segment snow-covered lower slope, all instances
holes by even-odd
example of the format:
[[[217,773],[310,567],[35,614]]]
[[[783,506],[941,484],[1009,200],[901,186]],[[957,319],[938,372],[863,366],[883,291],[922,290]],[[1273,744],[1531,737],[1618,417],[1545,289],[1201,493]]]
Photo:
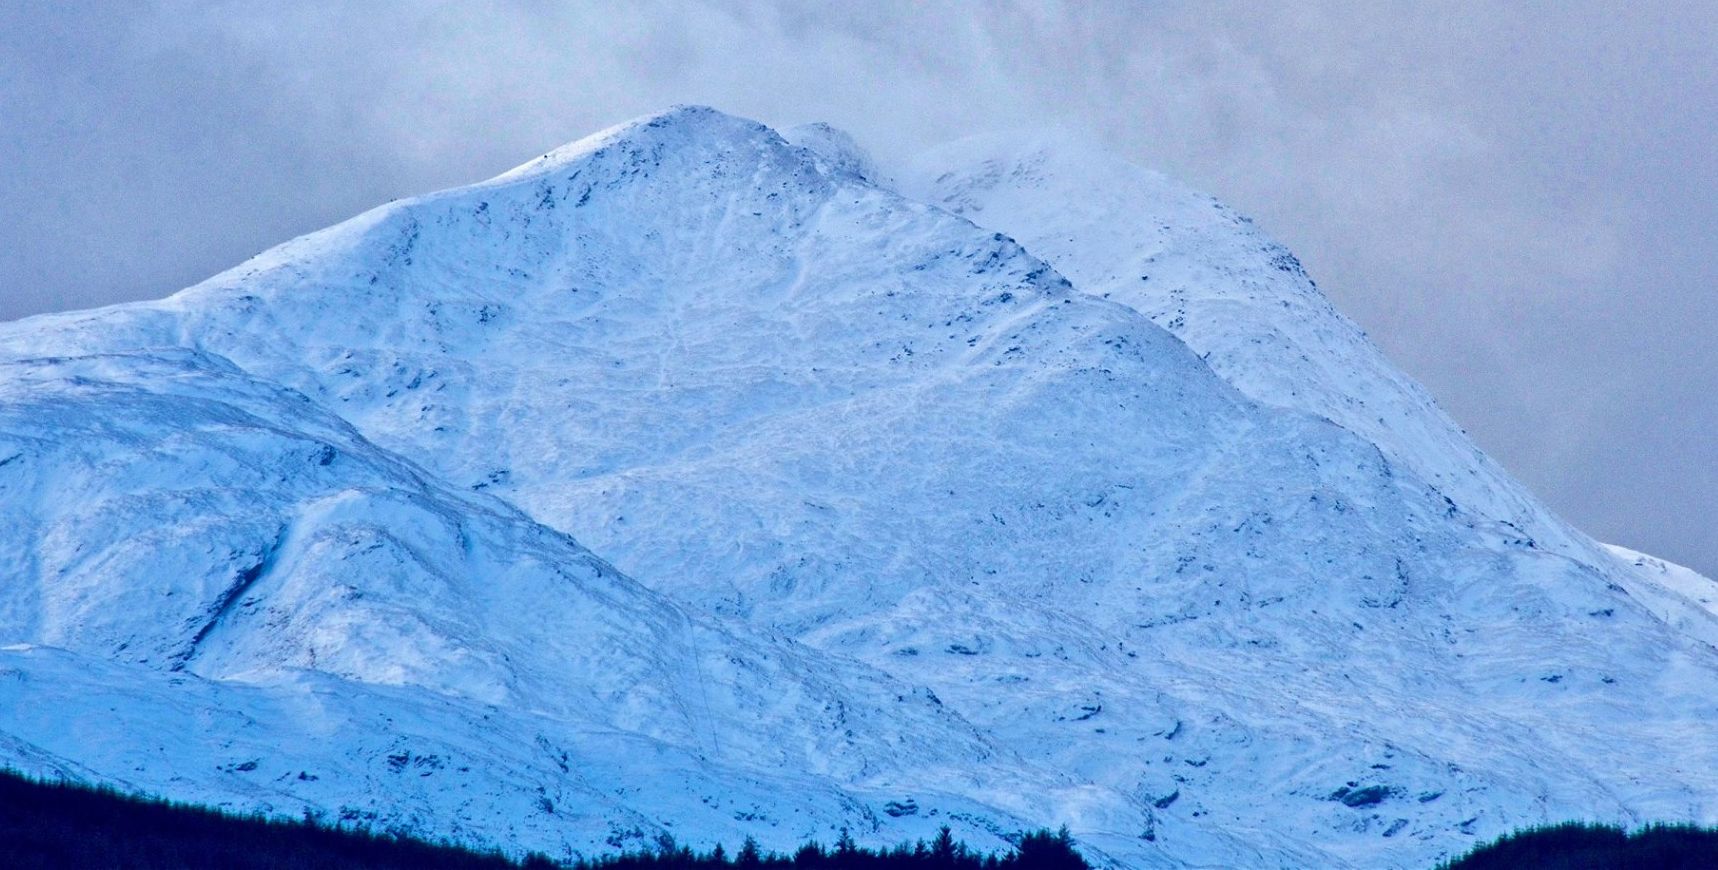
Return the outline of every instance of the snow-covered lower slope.
[[[10,700],[0,706],[0,755],[33,771],[60,771],[235,806],[337,813],[559,854],[651,839],[661,826],[683,825],[700,837],[756,835],[784,846],[872,818],[871,837],[905,835],[882,808],[910,793],[929,808],[981,817],[974,801],[936,795],[997,785],[1025,795],[1055,793],[1054,777],[1008,779],[1023,770],[930,697],[865,668],[782,641],[736,636],[638,586],[558,532],[540,526],[493,497],[450,489],[413,464],[380,450],[302,395],[250,378],[225,361],[193,351],[168,349],[109,355],[15,360],[0,367],[0,643],[32,644],[5,654]],[[982,811],[999,830],[1020,826],[991,806]],[[997,798],[993,803],[1031,809],[1034,800]]]
[[[351,583],[355,568],[266,557],[279,606],[157,636],[149,665],[233,682],[283,670],[564,720],[578,710],[708,765],[700,782],[786,777],[805,784],[806,805],[854,794],[846,817],[900,827],[954,816],[977,828],[1068,822],[1083,842],[1126,866],[1420,866],[1519,824],[1571,817],[1710,820],[1718,815],[1718,663],[1712,614],[1685,600],[1673,616],[1635,592],[1647,575],[1567,530],[1476,452],[1409,380],[1390,369],[1276,249],[1209,202],[1146,182],[1035,211],[1031,187],[992,183],[989,162],[923,188],[970,217],[1038,215],[1051,223],[986,226],[895,191],[846,137],[818,127],[784,138],[754,123],[693,107],[604,131],[483,184],[393,204],[278,248],[168,300],[0,325],[0,354],[27,374],[49,357],[187,354],[228,361],[239,377],[336,416],[379,456],[413,458],[412,476],[451,515],[496,513],[511,536],[549,535],[574,564],[590,557],[558,534],[570,534],[660,596],[557,610],[551,579],[487,588],[502,556],[392,580],[429,628],[393,646],[420,669],[307,657],[319,591]],[[655,608],[719,617],[696,645],[783,663],[755,682],[673,666],[686,658],[716,666],[732,653],[683,653],[658,669],[627,661],[687,643],[625,628]],[[5,619],[20,625],[59,572],[43,532],[0,538],[29,583]],[[111,560],[134,574],[79,618],[117,639],[124,591],[167,570],[150,546]],[[218,590],[259,560],[244,554],[204,570],[175,621],[231,608]],[[651,695],[629,716],[587,685],[605,667],[631,667]],[[698,725],[644,727],[714,684],[733,698],[711,716],[666,717],[727,730],[701,744]],[[1169,281],[1185,321],[1115,283],[1135,273]],[[543,636],[592,613],[616,635],[593,649]],[[416,550],[470,552],[458,533],[410,515]],[[566,774],[605,784],[629,770],[601,745]],[[283,503],[320,505],[344,471],[282,488]],[[110,647],[53,641],[35,629],[23,639],[124,661]],[[1129,226],[1180,227],[1157,254]],[[733,830],[699,816],[680,829],[712,837]],[[468,824],[494,836],[511,821],[475,812]],[[785,710],[757,701],[783,686],[802,701]],[[249,695],[219,701],[238,710],[269,703]],[[263,486],[248,479],[217,481],[220,492]],[[32,511],[86,510],[45,498]],[[863,798],[893,789],[881,814]]]
[[[945,821],[974,842],[1000,848],[995,832],[1017,831],[1025,822],[962,795],[963,789],[836,786],[833,779],[789,767],[765,767],[728,752],[692,752],[633,731],[506,706],[481,704],[408,685],[391,686],[341,679],[319,670],[283,670],[239,680],[210,680],[131,665],[46,646],[15,644],[0,647],[0,764],[34,775],[94,782],[244,812],[314,818],[569,858],[653,844],[665,832],[693,842],[738,842],[748,835],[780,849],[813,837],[830,842],[846,827],[862,839],[887,842],[929,835]],[[909,793],[937,813],[895,818],[887,811]]]

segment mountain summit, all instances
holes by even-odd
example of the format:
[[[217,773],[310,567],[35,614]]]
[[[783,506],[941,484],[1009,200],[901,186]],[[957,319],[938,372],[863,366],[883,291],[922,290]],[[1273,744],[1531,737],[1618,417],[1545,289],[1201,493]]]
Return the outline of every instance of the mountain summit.
[[[0,632],[0,761],[237,807],[336,814],[510,847],[584,854],[674,836],[784,847],[808,837],[894,841],[952,824],[972,842],[1065,821],[1094,855],[1126,866],[1422,866],[1517,825],[1566,818],[1711,820],[1718,808],[1718,741],[1709,740],[1718,672],[1708,579],[1597,545],[1550,514],[1486,457],[1322,298],[1291,255],[1221,205],[1116,159],[1052,138],[986,139],[946,146],[896,171],[826,125],[777,132],[707,108],[679,108],[595,134],[481,184],[394,203],[284,245],[166,300],[0,325]]]

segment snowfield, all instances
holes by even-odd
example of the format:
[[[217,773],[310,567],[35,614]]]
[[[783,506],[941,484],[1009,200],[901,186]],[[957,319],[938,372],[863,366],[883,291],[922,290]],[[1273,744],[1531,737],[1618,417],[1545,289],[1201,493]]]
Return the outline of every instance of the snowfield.
[[[519,850],[581,855],[675,837],[786,848],[808,837],[890,843],[948,825],[987,849],[1023,828],[1068,823],[1091,857],[1121,866],[1425,866],[1519,825],[1551,820],[1718,820],[1718,586],[1689,570],[1593,542],[1532,499],[1322,297],[1291,255],[1219,203],[1060,136],[993,137],[947,145],[901,167],[880,168],[844,134],[820,124],[786,133],[694,106],[619,125],[481,184],[394,203],[277,248],[166,300],[0,324],[0,645],[0,763],[234,807],[345,818]]]

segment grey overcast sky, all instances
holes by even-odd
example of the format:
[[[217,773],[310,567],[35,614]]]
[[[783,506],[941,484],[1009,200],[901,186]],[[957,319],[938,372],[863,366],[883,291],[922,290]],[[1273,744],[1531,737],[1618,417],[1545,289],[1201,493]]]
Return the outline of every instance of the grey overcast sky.
[[[1718,339],[1718,3],[1683,0],[1420,2],[852,2],[193,2],[8,0],[0,15],[0,319],[167,294],[271,245],[393,198],[481,179],[606,125],[680,102],[704,103],[777,125],[827,119],[887,158],[972,132],[1052,123],[1091,131],[1122,153],[1218,194],[1296,250],[1323,288],[1488,449],[1565,516],[1595,535],[1718,574]]]

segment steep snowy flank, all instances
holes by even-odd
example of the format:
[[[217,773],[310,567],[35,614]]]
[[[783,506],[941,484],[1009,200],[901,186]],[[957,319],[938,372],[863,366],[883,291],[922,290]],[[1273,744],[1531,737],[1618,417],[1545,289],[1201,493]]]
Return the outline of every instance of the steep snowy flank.
[[[905,789],[929,807],[980,812],[973,802],[936,794],[993,762],[1005,769],[982,782],[1007,783],[1009,760],[929,697],[858,666],[782,642],[733,636],[636,585],[561,534],[537,525],[495,498],[456,491],[374,446],[303,396],[248,377],[223,360],[182,349],[83,357],[26,359],[0,364],[0,643],[55,646],[5,654],[15,701],[0,705],[0,757],[31,769],[113,778],[134,786],[229,804],[345,813],[554,852],[600,850],[682,824],[699,836],[756,834],[784,845],[874,817]],[[1054,793],[1057,785],[1043,778],[1016,782],[1021,793]],[[1019,826],[993,809],[983,810],[1000,827]]]
[[[981,135],[932,148],[899,173],[903,190],[1019,240],[1070,278],[1084,291],[1121,302],[1145,314],[1188,344],[1220,376],[1259,402],[1305,411],[1333,421],[1377,444],[1392,461],[1412,469],[1463,510],[1495,522],[1533,545],[1589,564],[1606,565],[1608,550],[1555,517],[1467,438],[1420,386],[1390,364],[1355,325],[1331,306],[1291,253],[1259,232],[1250,219],[1153,171],[1136,166],[1067,131]],[[1615,579],[1637,595],[1658,600],[1663,617],[1718,645],[1713,624],[1658,586],[1665,573],[1648,569],[1621,572]]]
[[[1718,583],[1689,568],[1619,546],[1608,545],[1608,549],[1616,556],[1653,581],[1651,585],[1660,591],[1649,604],[1663,619],[1691,632],[1700,632],[1708,625],[1705,621],[1688,617],[1688,604],[1718,616]],[[1709,641],[1718,644],[1718,635],[1710,635]]]
[[[1414,469],[1465,509],[1516,525],[1545,545],[1570,550],[1563,528],[1459,431],[1421,388],[1388,363],[1359,330],[1328,303],[1291,253],[1262,235],[1249,220],[1212,199],[1064,133],[983,136],[948,144],[921,155],[904,175],[906,189],[986,226],[1010,234],[1075,281],[1083,290],[1134,307],[1187,343],[1222,377],[1258,401],[1324,416],[1379,445],[1393,460]]]
[[[156,633],[122,611],[137,587],[162,582],[164,544],[119,552],[116,506],[87,521],[60,514],[137,496],[171,517],[177,488],[163,472],[62,503],[29,501],[26,530],[0,542],[41,591],[96,552],[135,573],[87,572],[89,593],[48,616],[28,589],[3,612],[25,639],[128,662],[116,644],[147,635],[148,667],[296,692],[320,679],[565,722],[580,714],[701,764],[698,782],[799,781],[819,825],[842,814],[824,795],[858,795],[847,815],[898,827],[954,817],[976,827],[1069,822],[1083,841],[1128,866],[1421,866],[1515,825],[1549,819],[1718,817],[1717,618],[1685,597],[1641,596],[1646,574],[1566,529],[1499,471],[1312,289],[1290,257],[1218,207],[1146,175],[1082,186],[1063,177],[1089,159],[1035,148],[909,177],[906,185],[993,228],[895,192],[850,141],[828,129],[795,130],[790,141],[755,123],[692,107],[633,122],[558,150],[487,183],[393,204],[274,250],[165,301],[0,325],[0,359],[14,359],[18,384],[45,370],[69,396],[84,385],[43,357],[192,359],[309,408],[381,459],[353,471],[294,459],[297,440],[256,445],[244,479],[217,479],[211,488],[271,491],[284,507],[172,557],[197,565]],[[318,610],[374,567],[312,561],[301,543],[325,501],[356,486],[384,489],[364,511],[416,556],[376,564],[456,565],[408,575],[337,609]],[[569,768],[595,785],[624,780],[631,769],[602,744]],[[44,443],[81,426],[26,407],[7,424]],[[82,406],[86,416],[165,380],[150,369]],[[199,449],[223,458],[255,442],[210,429]],[[222,694],[222,709],[268,709],[278,695]],[[122,446],[193,437],[174,428],[110,438]],[[562,534],[574,536],[665,601],[603,568]],[[767,791],[774,819],[798,804],[792,785]],[[542,539],[537,568],[512,568],[520,542]],[[355,626],[335,644],[316,640],[335,613]],[[677,810],[665,784],[631,811]],[[215,518],[236,511],[235,496],[197,494]],[[289,461],[310,469],[304,483],[268,484]],[[296,433],[299,413],[248,411]],[[706,836],[732,831],[701,814],[684,824]],[[421,489],[435,510],[391,506]],[[220,474],[230,461],[198,456],[198,474]],[[607,635],[578,641],[593,612]],[[492,835],[508,821],[469,821]],[[683,613],[719,614],[724,629]]]

